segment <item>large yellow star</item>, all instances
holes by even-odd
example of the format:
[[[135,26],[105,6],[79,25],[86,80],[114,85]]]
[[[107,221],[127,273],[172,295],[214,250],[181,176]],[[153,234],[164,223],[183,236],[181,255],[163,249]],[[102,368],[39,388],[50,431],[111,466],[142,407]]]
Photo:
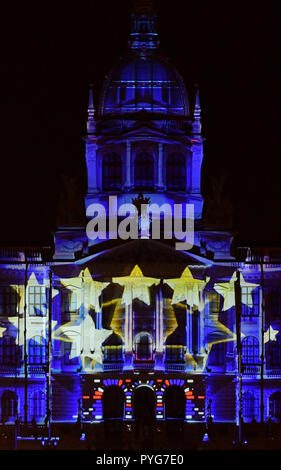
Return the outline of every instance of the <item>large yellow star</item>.
[[[95,329],[95,323],[91,316],[88,313],[80,323],[74,322],[66,323],[56,330],[56,339],[59,339],[65,342],[71,342],[73,346],[71,348],[70,357],[71,359],[75,357],[80,356],[84,366],[85,362],[85,359],[88,358],[97,363],[102,363],[102,344],[114,331],[101,328],[103,329]]]
[[[161,279],[152,278],[143,276],[142,271],[137,264],[132,271],[129,276],[119,277],[113,278],[112,281],[124,287],[122,299],[122,303],[126,305],[131,305],[134,299],[138,299],[149,305],[150,303],[149,287],[153,285],[158,285]]]
[[[191,307],[197,307],[200,311],[203,307],[203,303],[201,298],[201,294],[206,284],[206,281],[201,280],[193,278],[190,268],[186,267],[183,272],[180,278],[170,279],[166,279],[162,282],[166,283],[174,290],[172,300],[172,304],[176,304],[180,302],[185,301]]]
[[[222,310],[225,311],[236,305],[235,304],[235,290],[236,272],[234,272],[229,282],[223,283],[218,283],[214,284],[214,288],[218,293],[224,297],[224,301]],[[254,306],[253,305],[252,298],[252,291],[260,285],[251,283],[245,281],[242,274],[241,272],[240,276],[240,280],[241,290],[243,287],[247,287],[248,293],[246,302],[243,302],[243,295],[242,298],[242,302],[250,307]]]
[[[84,270],[82,270],[78,276],[74,278],[62,278],[61,283],[68,289],[79,294],[77,300],[77,309],[79,309],[82,302],[80,289],[82,286],[83,279],[88,287],[88,294],[87,301],[84,297],[83,303],[85,308],[93,308],[97,312],[101,311],[100,299],[99,301],[102,290],[110,283],[108,282],[104,282],[94,281],[88,267]]]

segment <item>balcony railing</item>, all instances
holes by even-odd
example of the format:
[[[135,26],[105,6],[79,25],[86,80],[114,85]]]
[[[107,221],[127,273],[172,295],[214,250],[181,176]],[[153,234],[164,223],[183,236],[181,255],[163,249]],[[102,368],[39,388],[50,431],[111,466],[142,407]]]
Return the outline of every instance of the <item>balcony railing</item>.
[[[253,375],[260,374],[261,370],[261,366],[259,365],[242,365],[242,374],[245,375]]]
[[[28,367],[28,371],[30,374],[37,375],[42,375],[46,373],[46,366],[40,365],[29,365]]]
[[[123,363],[104,363],[103,366],[103,370],[106,371],[122,371],[123,369]]]
[[[168,371],[184,371],[185,369],[185,364],[179,364],[165,363],[165,369]]]
[[[149,370],[154,369],[154,365],[155,365],[154,361],[152,362],[147,362],[135,361],[133,367],[135,368],[133,369]]]
[[[13,375],[11,376],[19,375],[20,371],[20,367],[15,366],[11,365],[0,365],[0,375]]]

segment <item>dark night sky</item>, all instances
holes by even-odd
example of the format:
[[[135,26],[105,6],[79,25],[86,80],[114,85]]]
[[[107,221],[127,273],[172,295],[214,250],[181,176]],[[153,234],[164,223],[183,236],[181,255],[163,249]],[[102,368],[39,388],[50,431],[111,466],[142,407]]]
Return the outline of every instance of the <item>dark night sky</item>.
[[[25,2],[2,11],[3,24],[1,90],[2,137],[1,142],[1,243],[45,243],[55,225],[56,203],[60,189],[60,174],[79,175],[84,182],[85,172],[82,136],[85,129],[85,123],[89,83],[94,82],[98,96],[104,76],[127,50],[131,1],[127,0],[94,0],[75,2]],[[279,217],[281,200],[280,155],[280,79],[279,68],[280,50],[280,11],[275,1],[259,2],[250,1],[216,2],[193,0],[159,0],[159,26],[162,54],[170,58],[182,74],[190,93],[196,79],[200,84],[204,132],[206,139],[203,178],[204,192],[207,196],[211,176],[223,172],[228,180],[227,191],[235,209],[237,229],[247,238],[269,242],[277,242],[281,234]]]

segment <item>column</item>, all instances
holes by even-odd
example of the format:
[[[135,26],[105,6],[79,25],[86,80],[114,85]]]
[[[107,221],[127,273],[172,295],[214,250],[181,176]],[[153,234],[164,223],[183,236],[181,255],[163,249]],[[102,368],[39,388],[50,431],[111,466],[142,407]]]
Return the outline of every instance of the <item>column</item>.
[[[158,145],[158,175],[157,188],[158,190],[162,190],[164,189],[163,178],[163,143],[159,142]]]
[[[155,323],[156,337],[156,342],[155,363],[155,370],[164,370],[164,358],[163,335],[163,299],[161,285],[160,285],[157,292],[156,297],[156,313],[155,311],[156,319]]]
[[[86,158],[87,166],[88,188],[88,193],[95,193],[98,191],[97,184],[97,173],[96,156],[97,146],[95,138],[93,139],[88,139],[86,142]]]
[[[187,353],[192,354],[192,316],[191,309],[189,305],[187,305],[186,308],[186,343]]]
[[[159,352],[163,352],[163,300],[161,286],[159,286],[159,289],[157,293],[156,300],[156,351]]]
[[[126,142],[126,185],[125,185],[127,190],[128,190],[132,187],[131,178],[131,143],[128,139]]]
[[[126,303],[125,308],[125,335],[124,333],[125,341],[124,362],[124,369],[133,369],[133,310],[132,303],[128,305]]]

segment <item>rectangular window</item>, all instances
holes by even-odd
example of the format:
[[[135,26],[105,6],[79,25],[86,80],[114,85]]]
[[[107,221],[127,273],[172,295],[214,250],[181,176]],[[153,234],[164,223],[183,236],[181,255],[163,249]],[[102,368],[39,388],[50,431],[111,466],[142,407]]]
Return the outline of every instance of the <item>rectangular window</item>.
[[[259,315],[259,292],[258,288],[257,288],[253,290],[250,288],[246,287],[242,287],[242,296],[241,294],[242,302],[242,316],[245,321],[254,321]]]
[[[209,298],[210,312],[211,314],[215,314],[220,312],[220,300],[221,296],[219,294],[215,293],[209,293]]]
[[[184,359],[183,346],[171,345],[170,346],[166,346],[166,353],[165,360],[168,362],[172,362],[179,363],[184,362]]]
[[[79,363],[79,359],[77,351],[77,345],[75,341],[71,342],[67,341],[63,343],[64,351],[64,364],[67,365],[78,365]]]
[[[0,289],[0,315],[3,316],[15,316],[17,313],[17,293],[15,288],[10,286],[1,286]]]
[[[267,310],[271,316],[276,318],[281,317],[281,288],[279,287],[274,287],[267,291],[266,296],[266,304]]]
[[[209,356],[209,365],[215,365],[220,366],[218,365],[223,365],[225,361],[225,342],[221,342],[212,345],[211,350]]]
[[[63,291],[62,294],[62,312],[65,313],[77,313],[77,295],[75,292]]]
[[[122,346],[106,346],[104,349],[104,362],[121,362],[122,360]]]
[[[29,289],[29,298],[28,296],[29,304],[29,316],[40,316],[38,317],[46,316],[47,308],[46,291],[45,287],[37,286],[30,286]]]

